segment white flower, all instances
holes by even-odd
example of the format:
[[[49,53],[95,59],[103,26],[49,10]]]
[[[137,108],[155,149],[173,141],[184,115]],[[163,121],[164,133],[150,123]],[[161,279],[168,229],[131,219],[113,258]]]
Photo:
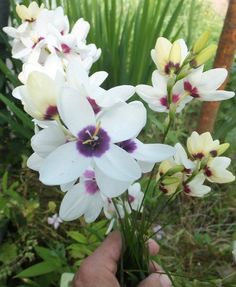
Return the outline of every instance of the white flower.
[[[18,76],[19,80],[24,84],[26,84],[28,78],[31,73],[32,72],[37,71],[42,73],[48,75],[51,79],[56,80],[59,72],[62,75],[64,75],[64,68],[61,60],[56,54],[52,54],[47,57],[47,58],[44,64],[45,65],[42,65],[38,63],[24,63],[22,67],[22,70]],[[13,91],[13,93],[14,97],[19,98],[21,97],[15,95]],[[17,88],[14,90],[17,91]]]
[[[190,73],[187,77],[182,80],[182,84],[186,93],[190,96],[201,101],[219,101],[228,99],[234,97],[235,93],[231,91],[216,90],[221,86],[225,80],[228,74],[227,70],[223,68],[219,68],[213,69],[203,72],[203,65]]]
[[[189,159],[183,147],[180,143],[178,143],[175,145],[176,153],[174,155],[174,162],[179,165],[183,165],[185,168],[186,172],[191,172],[195,167],[195,163]]]
[[[195,130],[187,140],[187,148],[190,155],[195,159],[203,159],[204,157],[213,156],[217,155],[217,150],[219,149],[220,145],[219,140],[213,140],[211,135],[208,131],[204,133],[199,135]]]
[[[23,21],[32,22],[36,20],[41,11],[43,7],[43,4],[39,7],[37,3],[37,2],[34,1],[30,3],[28,7],[24,6],[26,5],[21,5],[17,4],[16,9],[16,11],[18,15]]]
[[[88,100],[93,108],[94,112],[96,113],[100,112],[102,108],[107,108],[117,103],[127,101],[134,94],[135,90],[134,86],[128,85],[123,85],[119,86],[106,90],[100,87],[100,86],[107,77],[108,75],[106,72],[102,71],[97,72],[89,76],[88,73],[78,60],[74,60],[69,62],[67,67],[66,76],[69,87],[74,88],[84,94],[84,95]]]
[[[77,21],[69,34],[62,33],[57,29],[51,29],[52,38],[55,40],[54,46],[54,50],[50,52],[57,53],[60,58],[66,60],[66,62],[76,60],[74,59],[79,59],[88,70],[95,61],[100,57],[101,53],[101,49],[96,48],[95,44],[91,44],[87,45],[86,42],[86,38],[89,31],[90,27],[89,23],[82,18]]]
[[[169,100],[168,95],[167,86],[168,78],[162,75],[156,70],[152,75],[152,86],[146,85],[137,85],[136,90],[137,94],[146,102],[148,103],[149,108],[154,111],[161,112],[168,112],[170,108],[170,104],[176,107],[176,112],[180,112],[184,108],[186,104],[192,100],[192,97],[188,96],[183,96],[184,90],[182,86],[178,82],[174,85],[171,98]]]
[[[56,79],[54,80],[44,73],[35,71],[30,73],[28,77],[25,85],[16,88],[13,92],[13,96],[21,100],[25,111],[34,118],[40,120],[51,120],[56,118],[58,114],[57,105],[57,99],[61,91],[61,89],[64,84],[64,77],[59,70],[56,75]]]
[[[114,106],[105,112],[96,117],[94,112],[87,100],[77,91],[72,89],[66,88],[59,98],[58,106],[60,117],[72,134],[71,141],[59,147],[54,151],[44,160],[40,170],[40,179],[43,183],[51,185],[68,183],[78,178],[90,166],[94,168],[97,183],[100,189],[109,189],[112,184],[113,179],[121,182],[112,188],[115,194],[118,195],[125,191],[130,184],[141,176],[141,171],[135,160],[126,152],[115,144],[115,143],[132,138],[138,134],[146,123],[146,111],[141,102],[133,102],[129,104],[121,103]]]
[[[210,182],[221,183],[226,183],[231,182],[235,180],[235,176],[229,171],[227,169],[228,166],[230,165],[231,159],[226,157],[216,157],[211,159],[207,162],[206,168],[205,166],[204,171],[204,173],[207,178]]]
[[[167,75],[178,72],[178,71],[184,60],[188,54],[188,50],[186,45],[183,39],[176,40],[173,44],[167,39],[163,37],[159,37],[156,42],[155,49],[151,50],[151,56],[158,69],[162,74]]]
[[[126,208],[129,214],[132,210],[139,211],[139,209],[142,213],[143,207],[141,207],[141,205],[143,202],[144,193],[141,191],[141,187],[139,183],[133,183],[128,189],[128,201],[126,204]]]
[[[211,188],[203,184],[206,178],[205,177],[202,173],[201,173],[196,176],[195,176],[193,180],[186,184],[184,184],[184,190],[185,194],[196,197],[202,197],[208,193],[210,192]]]
[[[44,126],[44,128],[36,133],[31,139],[31,145],[34,151],[34,153],[28,158],[27,165],[30,168],[38,172],[44,159],[45,158],[53,151],[58,147],[66,143],[67,141],[67,136],[62,129],[58,126],[56,122],[49,122],[52,123],[48,126]]]
[[[80,182],[69,189],[63,199],[61,204],[59,213],[61,218],[65,221],[70,221],[78,218],[84,214],[85,221],[89,223],[95,221],[99,215],[104,205],[104,201],[105,199],[96,182],[94,170],[88,168],[80,178]]]
[[[58,213],[54,214],[52,217],[48,217],[48,224],[53,225],[53,226],[55,230],[58,229],[59,225],[63,222],[61,218],[56,214]]]

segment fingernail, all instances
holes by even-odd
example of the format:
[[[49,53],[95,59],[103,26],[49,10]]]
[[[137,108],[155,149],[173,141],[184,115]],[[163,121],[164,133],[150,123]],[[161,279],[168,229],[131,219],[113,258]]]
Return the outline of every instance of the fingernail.
[[[168,276],[164,274],[163,273],[160,277],[160,281],[163,286],[164,287],[171,287],[172,285],[172,283]]]

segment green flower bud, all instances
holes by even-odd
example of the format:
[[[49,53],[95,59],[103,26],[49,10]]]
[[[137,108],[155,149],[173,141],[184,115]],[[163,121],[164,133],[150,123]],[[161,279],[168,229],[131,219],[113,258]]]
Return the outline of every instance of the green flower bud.
[[[49,212],[53,212],[51,213],[55,212],[56,208],[56,203],[53,201],[49,201],[48,204],[48,208]]]
[[[195,68],[200,66],[209,60],[215,53],[218,45],[212,44],[210,45],[204,49],[192,60],[191,65]]]
[[[162,184],[167,185],[176,184],[174,183],[179,183],[180,182],[180,178],[171,176],[167,176],[169,177],[165,177],[163,181],[162,179]]]
[[[193,53],[196,54],[197,54],[205,48],[209,39],[210,34],[209,31],[204,31],[206,32],[202,33],[200,37],[198,38],[193,47]]]
[[[182,172],[184,170],[184,166],[182,165],[176,165],[176,166],[168,170],[166,174],[167,176],[171,176],[178,172]]]

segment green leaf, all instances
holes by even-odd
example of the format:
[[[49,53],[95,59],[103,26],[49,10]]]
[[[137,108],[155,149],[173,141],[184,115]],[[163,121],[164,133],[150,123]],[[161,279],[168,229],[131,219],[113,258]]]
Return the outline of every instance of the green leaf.
[[[53,250],[51,250],[47,248],[39,246],[36,246],[35,249],[36,252],[39,257],[45,261],[50,262],[54,265],[58,265],[56,266],[61,267],[63,263],[57,253]]]
[[[49,262],[46,261],[39,263],[32,266],[24,270],[16,275],[15,277],[20,278],[26,278],[30,277],[39,276],[45,274],[50,273],[54,271],[58,270],[58,265],[52,264],[52,262]]]
[[[78,242],[82,244],[87,244],[87,242],[88,242],[86,237],[82,234],[76,231],[71,231],[66,233],[72,238]]]
[[[5,243],[1,245],[0,246],[0,261],[6,264],[9,262],[10,262],[16,258],[17,254],[17,246],[14,244],[9,243]]]
[[[60,287],[71,287],[72,285],[72,281],[74,277],[74,274],[72,273],[63,273],[61,277],[60,283]]]

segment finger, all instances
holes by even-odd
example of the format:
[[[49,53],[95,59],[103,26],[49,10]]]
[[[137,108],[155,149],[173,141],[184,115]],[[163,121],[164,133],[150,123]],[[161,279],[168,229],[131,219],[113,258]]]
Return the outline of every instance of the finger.
[[[138,287],[165,287],[167,286],[163,286],[160,281],[160,275],[156,273],[153,273],[150,275],[137,286]]]
[[[149,272],[152,273],[156,272],[159,273],[157,272],[161,273],[163,272],[162,268],[153,260],[152,259],[149,263]]]
[[[116,273],[117,269],[117,264],[119,260],[121,252],[122,244],[122,240],[120,232],[116,231],[114,231],[109,235],[95,252],[90,256],[87,259],[86,258],[92,269],[94,265],[98,266],[98,264],[100,264],[105,268],[107,269],[114,274]]]
[[[150,275],[137,286],[138,287],[172,287],[171,282],[167,275],[163,274],[152,273],[151,275]]]
[[[158,254],[160,248],[158,244],[157,244],[155,240],[151,239],[149,239],[147,243],[148,247],[149,253],[151,256],[157,255],[157,252]]]

